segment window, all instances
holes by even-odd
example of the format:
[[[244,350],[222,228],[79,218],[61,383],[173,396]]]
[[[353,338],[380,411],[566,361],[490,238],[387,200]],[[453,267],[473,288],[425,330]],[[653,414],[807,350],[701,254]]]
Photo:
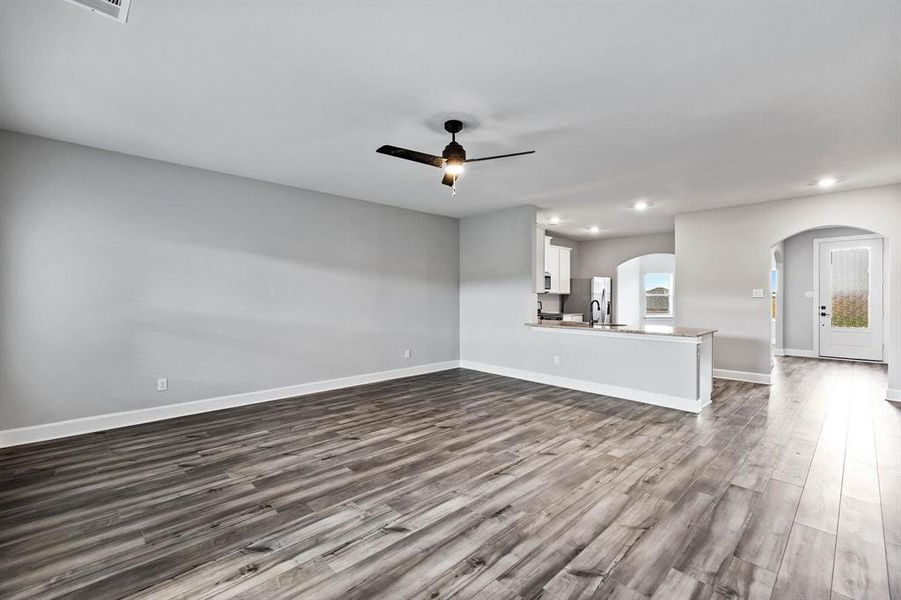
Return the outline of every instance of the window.
[[[644,276],[644,290],[646,303],[645,308],[645,316],[650,318],[659,317],[657,318],[672,317],[672,304],[673,274],[669,273],[646,273]]]

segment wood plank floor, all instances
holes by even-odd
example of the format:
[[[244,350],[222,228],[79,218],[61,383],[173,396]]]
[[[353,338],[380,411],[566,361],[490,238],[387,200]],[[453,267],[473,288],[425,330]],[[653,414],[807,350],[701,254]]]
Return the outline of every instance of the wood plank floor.
[[[773,387],[716,380],[714,404],[698,415],[463,370],[456,370],[0,451],[0,598],[158,598],[427,599],[724,598],[901,599],[901,408],[881,400],[887,383],[881,366],[799,359],[779,359]]]

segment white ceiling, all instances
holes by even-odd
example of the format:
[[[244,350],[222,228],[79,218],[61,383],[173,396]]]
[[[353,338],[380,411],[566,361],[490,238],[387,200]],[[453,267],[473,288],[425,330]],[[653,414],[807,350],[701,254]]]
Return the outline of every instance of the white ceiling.
[[[462,216],[529,202],[563,218],[557,233],[586,238],[586,225],[598,224],[608,236],[670,229],[676,212],[816,193],[805,182],[827,173],[845,177],[846,189],[901,181],[901,2],[606,3],[526,2],[238,2],[134,0],[127,26],[59,0],[0,2],[0,127],[157,159],[440,214]],[[374,153],[384,143],[438,154],[448,141],[440,124],[453,115],[479,124],[459,137],[471,157],[533,149],[537,155],[469,166],[454,199],[440,182],[440,170]],[[628,208],[636,197],[649,197],[654,207],[641,215]]]

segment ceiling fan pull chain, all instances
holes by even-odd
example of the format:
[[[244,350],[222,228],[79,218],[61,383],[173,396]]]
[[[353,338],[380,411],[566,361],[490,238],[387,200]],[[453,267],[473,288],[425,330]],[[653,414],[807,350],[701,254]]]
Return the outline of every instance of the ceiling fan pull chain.
[[[453,177],[452,193],[452,197],[455,197],[456,195],[456,183],[457,177],[455,174]]]

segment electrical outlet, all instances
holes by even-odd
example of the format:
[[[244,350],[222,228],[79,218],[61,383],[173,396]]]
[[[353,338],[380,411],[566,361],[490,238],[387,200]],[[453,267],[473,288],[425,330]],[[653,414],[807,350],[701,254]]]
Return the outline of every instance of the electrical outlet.
[[[556,355],[553,358],[555,367],[560,365],[560,357]]]
[[[752,297],[755,298],[764,298],[764,290],[761,288],[756,288],[752,290]]]
[[[168,379],[166,378],[159,378],[157,381],[157,391],[160,392],[167,391],[168,387]]]
[[[410,349],[406,349],[404,352],[404,358],[411,358],[411,356],[412,354]]]

